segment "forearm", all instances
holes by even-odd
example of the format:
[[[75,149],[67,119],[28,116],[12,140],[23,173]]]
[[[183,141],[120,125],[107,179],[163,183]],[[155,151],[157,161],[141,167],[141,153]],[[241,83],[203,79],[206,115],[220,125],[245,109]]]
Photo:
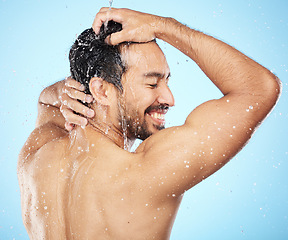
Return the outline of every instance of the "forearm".
[[[170,18],[162,18],[162,23],[156,33],[156,37],[165,41],[175,47],[195,61],[212,82],[217,86],[224,95],[231,93],[262,93],[267,90],[267,86],[274,86],[273,92],[277,86],[277,82],[275,76],[268,70],[229,45],[212,37],[183,25],[175,20]]]

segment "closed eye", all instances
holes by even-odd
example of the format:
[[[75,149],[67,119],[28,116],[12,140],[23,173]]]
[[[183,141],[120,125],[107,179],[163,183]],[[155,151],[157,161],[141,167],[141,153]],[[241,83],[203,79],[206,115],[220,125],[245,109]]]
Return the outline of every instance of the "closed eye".
[[[157,84],[150,84],[148,85],[152,88],[157,88]]]

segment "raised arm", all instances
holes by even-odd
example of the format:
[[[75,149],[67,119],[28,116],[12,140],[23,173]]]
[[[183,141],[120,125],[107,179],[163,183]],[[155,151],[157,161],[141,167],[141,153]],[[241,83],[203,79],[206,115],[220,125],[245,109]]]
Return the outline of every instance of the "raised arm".
[[[84,126],[88,123],[86,117],[92,117],[95,113],[78,101],[79,99],[83,102],[92,102],[92,97],[82,92],[84,90],[81,84],[72,79],[69,78],[58,82],[44,89],[41,93],[38,102],[38,114],[35,129],[28,138],[21,151],[19,157],[23,161],[33,154],[44,145],[52,140],[60,138],[64,136],[68,133],[67,130],[71,130],[73,128],[73,124]],[[75,112],[82,114],[82,116],[74,113]],[[68,117],[69,122],[65,121]]]
[[[189,114],[184,125],[163,130],[144,141],[136,151],[143,156],[143,182],[148,181],[152,184],[160,186],[164,194],[168,192],[179,195],[216,171],[228,162],[247,142],[255,129],[267,115],[275,104],[280,92],[280,84],[277,78],[268,70],[232,47],[221,41],[185,26],[171,18],[165,18],[137,12],[126,9],[111,9],[103,8],[96,16],[93,26],[95,32],[99,31],[99,26],[107,20],[113,20],[122,23],[123,30],[110,36],[107,40],[111,44],[117,44],[124,41],[143,42],[158,38],[167,42],[181,51],[195,61],[212,82],[217,86],[224,96],[217,100],[211,100],[199,106]]]

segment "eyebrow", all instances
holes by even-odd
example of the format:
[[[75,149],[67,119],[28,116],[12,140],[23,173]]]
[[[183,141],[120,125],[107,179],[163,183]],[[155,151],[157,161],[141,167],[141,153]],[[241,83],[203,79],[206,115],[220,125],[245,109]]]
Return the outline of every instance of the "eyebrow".
[[[160,78],[160,79],[164,78],[165,75],[161,73],[157,72],[148,72],[150,73],[145,73],[144,76],[150,78],[148,77],[153,77]],[[166,79],[168,79],[171,75],[171,73],[169,72]]]

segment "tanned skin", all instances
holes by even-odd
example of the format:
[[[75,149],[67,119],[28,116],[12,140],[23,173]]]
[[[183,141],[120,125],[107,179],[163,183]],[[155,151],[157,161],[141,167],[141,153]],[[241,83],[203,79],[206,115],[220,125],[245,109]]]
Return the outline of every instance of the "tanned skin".
[[[97,34],[101,26],[107,19],[122,23],[123,30],[108,37],[107,43],[114,45],[124,41],[145,42],[144,44],[134,44],[122,52],[123,56],[130,69],[121,77],[124,91],[122,95],[115,87],[99,78],[92,78],[90,82],[90,90],[95,102],[91,103],[90,117],[85,128],[78,126],[69,132],[65,129],[65,118],[73,123],[85,125],[88,119],[75,116],[72,109],[88,117],[88,108],[81,105],[76,99],[92,102],[92,98],[83,93],[81,85],[71,80],[59,82],[45,89],[39,99],[39,112],[36,126],[21,151],[18,164],[18,174],[21,191],[22,213],[25,226],[31,239],[155,239],[160,240],[169,239],[174,220],[184,192],[188,190],[224,166],[247,142],[255,129],[269,113],[276,102],[280,91],[280,84],[276,77],[268,70],[232,47],[212,37],[184,26],[172,18],[166,18],[138,12],[127,9],[114,9],[102,8],[95,18],[93,28]],[[170,71],[163,53],[155,42],[149,42],[156,38],[163,40],[181,51],[197,63],[202,70],[223,94],[222,98],[205,102],[190,113],[183,125],[158,131],[164,124],[165,111],[161,110],[146,112],[147,108],[161,105],[174,106],[174,98],[167,84],[169,79]],[[137,136],[130,131],[126,140],[118,117],[120,100],[123,105],[125,113],[144,126],[152,135],[140,144],[135,153],[124,150],[125,146],[129,148]],[[66,127],[71,129],[71,124]]]

